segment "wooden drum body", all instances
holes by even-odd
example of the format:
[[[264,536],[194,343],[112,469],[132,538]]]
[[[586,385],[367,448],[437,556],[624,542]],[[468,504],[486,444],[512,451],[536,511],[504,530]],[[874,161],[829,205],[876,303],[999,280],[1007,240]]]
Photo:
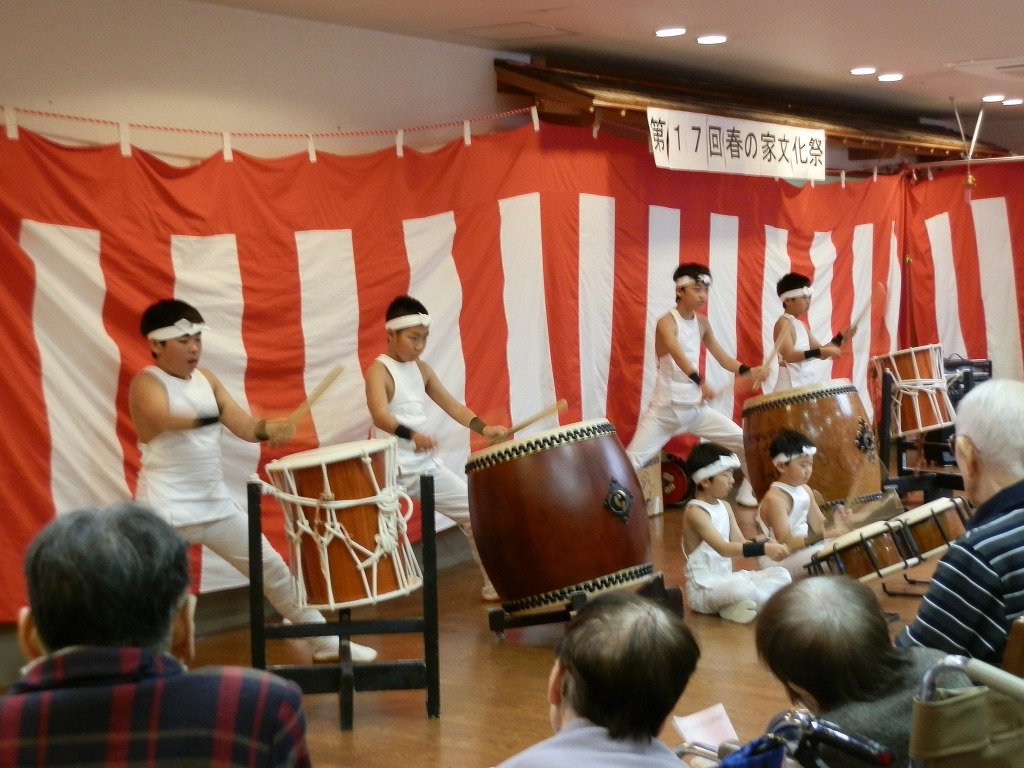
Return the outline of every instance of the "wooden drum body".
[[[875,362],[888,372],[893,378],[891,410],[892,418],[890,430],[893,436],[900,436],[938,429],[951,426],[955,423],[955,411],[949,396],[943,370],[941,347],[937,345],[928,345],[894,352],[874,358]]]
[[[815,444],[817,450],[809,486],[821,494],[825,510],[876,500],[881,497],[882,468],[876,451],[874,434],[857,391],[849,380],[839,379],[790,389],[748,399],[743,407],[744,446],[751,484],[758,498],[762,498],[777,476],[768,448],[775,436],[787,429],[799,431]]]
[[[891,572],[906,568],[919,562],[913,553],[908,550],[902,523],[894,520],[876,522],[849,532],[827,543],[812,558],[806,569],[813,575],[831,574],[848,576],[863,581],[881,577]]]
[[[314,449],[269,462],[265,467],[285,514],[285,530],[289,544],[289,567],[296,582],[299,601],[303,607],[331,610],[368,604],[410,593],[422,584],[422,575],[406,535],[406,524],[412,510],[411,499],[397,486],[395,440],[376,439]]]
[[[929,556],[942,552],[966,531],[966,526],[970,516],[970,507],[963,498],[941,498],[903,513],[893,519],[903,524],[918,556],[923,559]]]
[[[562,607],[577,590],[592,593],[646,583],[653,573],[646,506],[640,483],[612,425],[603,419],[568,425],[518,440],[505,442],[472,454],[466,464],[472,525],[480,558],[503,602],[503,608],[511,613]]]

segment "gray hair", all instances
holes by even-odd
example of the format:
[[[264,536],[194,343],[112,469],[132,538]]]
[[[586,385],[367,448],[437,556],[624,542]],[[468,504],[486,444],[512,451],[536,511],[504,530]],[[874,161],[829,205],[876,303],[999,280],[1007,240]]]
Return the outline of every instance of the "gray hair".
[[[978,449],[979,459],[985,466],[1001,470],[1016,478],[1024,478],[1024,382],[1007,379],[991,379],[973,388],[957,405],[956,433],[970,439]]]

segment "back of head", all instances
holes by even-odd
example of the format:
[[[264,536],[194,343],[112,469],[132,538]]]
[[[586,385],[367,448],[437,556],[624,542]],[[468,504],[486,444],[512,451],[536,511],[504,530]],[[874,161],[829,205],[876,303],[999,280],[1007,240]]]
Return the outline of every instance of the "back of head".
[[[404,295],[395,298],[389,305],[386,312],[385,320],[392,320],[396,318],[411,315],[424,315],[428,314],[426,307],[418,300],[408,295]]]
[[[788,273],[781,278],[777,283],[777,295],[781,296],[790,291],[811,287],[811,280],[804,275],[797,273]]]
[[[614,592],[602,595],[587,603],[574,618],[557,650],[557,657],[564,671],[562,698],[575,713],[608,730],[612,738],[645,741],[656,736],[681,695],[699,659],[700,652],[694,637],[681,619],[659,605],[632,593]]]
[[[158,329],[172,326],[180,320],[186,320],[191,323],[203,325],[204,320],[200,312],[193,306],[183,301],[175,299],[167,299],[155,302],[145,310],[140,320],[140,331],[144,337]]]
[[[846,576],[818,576],[794,582],[774,594],[757,614],[756,647],[761,660],[795,697],[793,687],[799,687],[814,697],[821,710],[829,710],[845,702],[873,700],[882,696],[894,685],[905,662],[890,640],[886,619],[875,595],[870,588]]]
[[[73,645],[142,647],[162,650],[169,642],[173,616],[187,595],[189,576],[186,543],[170,526],[150,510],[128,502],[109,508],[88,508],[60,515],[41,531],[27,550],[24,566],[31,612],[40,640],[49,653]]]
[[[969,391],[957,405],[956,433],[967,437],[977,446],[980,462],[985,466],[1000,470],[1012,477],[1024,478],[1024,382],[1007,379],[992,379],[978,385]]]

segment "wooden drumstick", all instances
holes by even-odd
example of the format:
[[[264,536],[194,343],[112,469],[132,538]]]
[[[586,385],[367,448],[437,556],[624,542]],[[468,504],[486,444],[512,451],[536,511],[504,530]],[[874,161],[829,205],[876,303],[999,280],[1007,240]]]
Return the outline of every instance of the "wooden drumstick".
[[[765,357],[762,367],[768,366],[778,355],[784,340],[790,331],[788,325],[775,341],[771,351]],[[751,392],[756,392],[760,387],[764,380],[754,382]]]
[[[564,411],[567,407],[567,400],[561,399],[555,404],[546,408],[523,421],[514,425],[507,430],[507,434],[511,435],[525,428],[550,415]]]
[[[343,365],[337,364],[324,378],[305,401],[294,410],[287,418],[287,423],[294,427],[304,415],[309,412],[313,405],[327,389],[338,377],[344,369]]]

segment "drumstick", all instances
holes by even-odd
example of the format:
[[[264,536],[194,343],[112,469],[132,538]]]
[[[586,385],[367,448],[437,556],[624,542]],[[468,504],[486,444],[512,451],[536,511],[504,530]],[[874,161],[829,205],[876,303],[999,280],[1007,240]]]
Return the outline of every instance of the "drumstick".
[[[784,340],[789,333],[789,327],[786,327],[776,340],[771,350],[765,358],[762,367],[769,365],[778,355]],[[751,391],[756,392],[760,387],[763,382],[763,380],[754,383]]]
[[[320,383],[313,391],[308,398],[291,413],[287,418],[287,423],[293,427],[304,415],[309,412],[312,406],[327,389],[338,377],[344,369],[344,365],[338,364],[332,368]]]
[[[862,309],[853,322],[845,331],[843,340],[840,345],[844,345],[858,328],[873,307],[875,307],[885,295],[885,287],[880,281],[873,286],[871,299],[867,305]]]
[[[507,430],[507,434],[511,435],[519,431],[552,414],[564,411],[567,407],[567,400],[561,399],[555,404],[544,409],[525,420],[519,423],[514,425]]]

